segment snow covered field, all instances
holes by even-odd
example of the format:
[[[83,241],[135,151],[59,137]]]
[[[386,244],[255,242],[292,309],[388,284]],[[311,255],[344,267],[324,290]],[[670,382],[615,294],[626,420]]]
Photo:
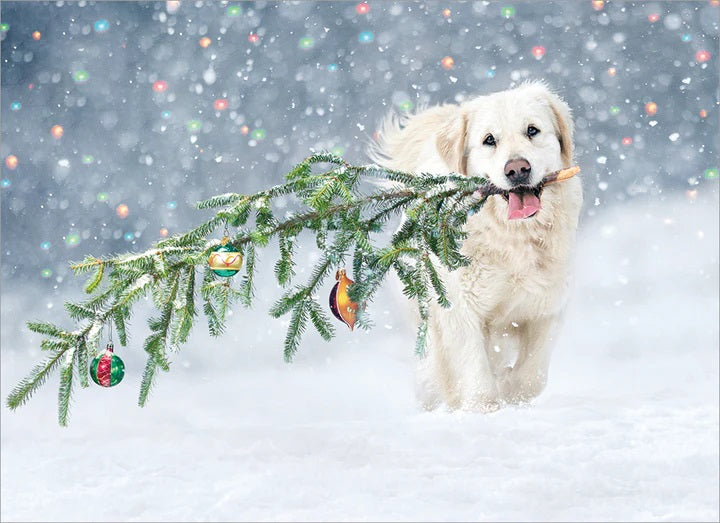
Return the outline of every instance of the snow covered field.
[[[715,1],[629,2],[551,1],[195,2],[25,2],[0,0],[0,128],[1,329],[0,372],[0,517],[1,521],[498,520],[719,521],[718,277],[718,44],[720,8]],[[147,248],[155,241],[200,223],[195,201],[228,191],[251,193],[282,181],[283,175],[312,150],[329,150],[354,163],[366,161],[365,149],[383,116],[505,89],[528,79],[544,79],[573,107],[575,158],[584,171],[586,201],[578,245],[573,296],[552,364],[549,387],[534,405],[485,415],[420,411],[413,400],[414,333],[388,290],[371,305],[375,330],[351,333],[338,323],[338,337],[332,345],[308,334],[293,365],[282,362],[285,323],[270,318],[266,311],[280,293],[271,277],[259,278],[255,310],[237,308],[225,337],[211,340],[201,319],[188,347],[172,355],[173,371],[160,376],[146,409],[136,407],[148,310],[138,310],[128,348],[116,348],[128,371],[119,387],[75,390],[69,429],[57,426],[57,375],[17,413],[3,406],[8,393],[41,357],[38,337],[24,329],[25,320],[66,321],[62,305],[83,283],[68,277],[67,259]],[[268,275],[274,262],[269,253],[260,261]],[[305,250],[298,250],[298,267],[309,267]],[[277,203],[278,216],[293,205],[290,199]],[[698,193],[694,204],[684,195],[687,188]]]
[[[229,335],[217,342],[198,335],[186,352],[176,355],[173,372],[161,376],[147,409],[134,406],[143,360],[138,349],[119,349],[129,369],[124,382],[114,389],[78,390],[69,429],[56,426],[55,381],[17,413],[2,409],[2,521],[359,520],[718,520],[718,195],[706,194],[706,202],[671,201],[651,206],[616,207],[584,222],[578,247],[576,282],[567,322],[554,357],[548,389],[532,407],[506,409],[490,415],[418,411],[414,402],[412,336],[398,326],[399,315],[376,313],[378,326],[371,333],[342,334],[332,346],[308,337],[294,365],[283,364],[279,343],[284,330],[261,311],[237,314]],[[32,307],[33,296],[7,291],[2,300],[2,397],[33,363],[24,351],[37,345],[20,326],[19,317],[51,317],[43,302]]]

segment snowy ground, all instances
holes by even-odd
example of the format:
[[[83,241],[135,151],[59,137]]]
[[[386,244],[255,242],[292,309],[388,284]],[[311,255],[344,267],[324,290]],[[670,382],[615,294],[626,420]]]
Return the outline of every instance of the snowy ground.
[[[122,353],[129,371],[122,385],[106,391],[95,387],[77,392],[69,429],[56,426],[55,381],[15,414],[2,409],[2,520],[87,521],[269,520],[718,520],[718,207],[716,194],[694,204],[681,199],[651,206],[618,207],[584,222],[578,247],[576,283],[568,319],[554,357],[549,387],[532,407],[507,409],[490,415],[417,411],[412,392],[412,335],[385,328],[383,317],[371,334],[344,334],[332,346],[309,340],[293,366],[282,364],[279,343],[283,328],[268,318],[248,322],[245,312],[234,317],[232,334],[219,342],[196,336],[192,347],[176,357],[173,372],[162,376],[147,409],[134,407],[143,362],[136,349]],[[30,368],[29,335],[19,329],[18,318],[53,316],[31,293],[4,292],[2,307],[2,393],[4,398],[16,380]]]

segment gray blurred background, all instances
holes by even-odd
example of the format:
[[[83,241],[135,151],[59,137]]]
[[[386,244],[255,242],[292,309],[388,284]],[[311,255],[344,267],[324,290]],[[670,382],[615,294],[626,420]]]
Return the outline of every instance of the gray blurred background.
[[[585,217],[636,200],[663,201],[669,193],[687,193],[687,198],[718,198],[718,2],[580,2],[370,2],[365,9],[354,2],[2,2],[2,285],[7,291],[34,281],[49,296],[80,283],[68,277],[67,260],[148,247],[164,235],[184,231],[208,216],[192,208],[196,200],[227,191],[250,192],[281,182],[284,174],[311,151],[325,149],[344,155],[351,162],[366,162],[363,151],[384,114],[391,110],[402,112],[427,104],[461,101],[475,94],[504,89],[527,79],[545,79],[573,107],[576,124],[576,157],[584,172],[586,198]],[[656,115],[648,114],[645,104],[656,103]],[[64,130],[60,138],[51,133],[57,124]]]

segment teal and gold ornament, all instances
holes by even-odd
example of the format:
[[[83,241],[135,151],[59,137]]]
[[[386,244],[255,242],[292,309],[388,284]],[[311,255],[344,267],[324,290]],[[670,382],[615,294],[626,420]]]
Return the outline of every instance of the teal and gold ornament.
[[[121,382],[125,373],[125,365],[121,358],[114,354],[112,340],[106,345],[106,350],[93,359],[90,366],[90,374],[93,381],[97,384],[103,387],[111,387]]]
[[[229,238],[226,235],[221,241],[220,245],[214,248],[209,257],[208,262],[211,269],[216,275],[223,277],[230,277],[238,273],[242,265],[243,257],[230,242]]]

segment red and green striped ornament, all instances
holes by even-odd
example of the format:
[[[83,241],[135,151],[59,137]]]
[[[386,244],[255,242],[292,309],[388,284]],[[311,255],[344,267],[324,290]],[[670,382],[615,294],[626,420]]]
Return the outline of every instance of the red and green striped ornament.
[[[113,349],[113,342],[107,344],[106,350],[93,359],[90,366],[90,372],[92,380],[97,384],[103,387],[111,387],[121,382],[125,373],[125,365],[121,358],[114,354]]]

